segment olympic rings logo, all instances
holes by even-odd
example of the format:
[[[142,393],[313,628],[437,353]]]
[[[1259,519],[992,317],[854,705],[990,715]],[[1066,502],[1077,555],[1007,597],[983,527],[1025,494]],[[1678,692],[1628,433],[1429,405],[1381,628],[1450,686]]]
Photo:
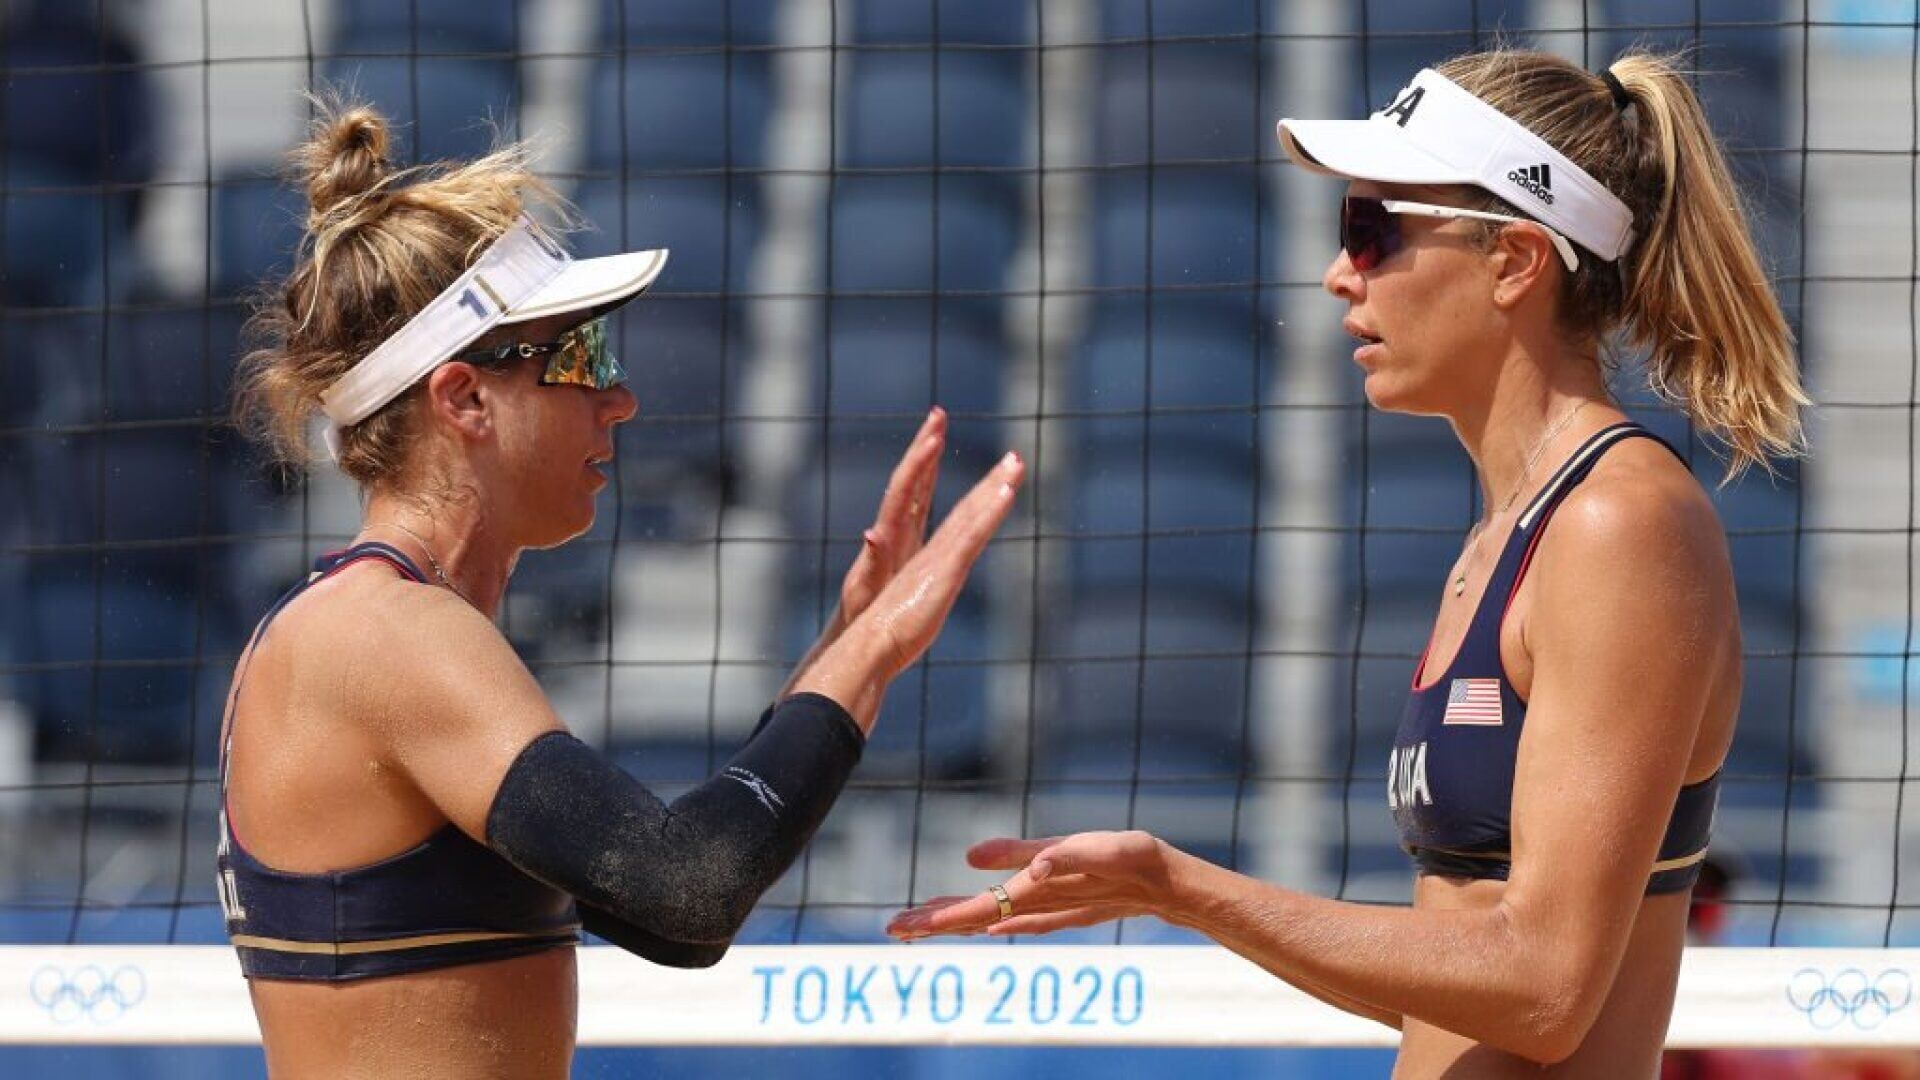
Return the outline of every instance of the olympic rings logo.
[[[110,975],[98,965],[84,965],[70,974],[55,966],[43,966],[34,973],[29,984],[30,997],[55,1023],[66,1024],[87,1017],[100,1024],[112,1023],[139,1004],[147,993],[146,977],[140,968],[128,965],[116,968]]]
[[[1830,1030],[1849,1022],[1858,1030],[1871,1031],[1914,1001],[1913,977],[1905,969],[1889,968],[1870,979],[1861,969],[1849,967],[1830,978],[1817,968],[1802,968],[1789,981],[1786,992],[1789,1004],[1805,1014],[1815,1030]]]

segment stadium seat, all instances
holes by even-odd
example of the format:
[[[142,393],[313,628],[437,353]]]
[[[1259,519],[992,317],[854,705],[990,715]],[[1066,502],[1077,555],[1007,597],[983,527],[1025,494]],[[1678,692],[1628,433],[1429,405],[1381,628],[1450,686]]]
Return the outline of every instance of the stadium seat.
[[[901,418],[907,431],[936,403],[957,419],[950,424],[948,440],[951,451],[971,460],[991,461],[1002,449],[996,424],[976,418],[997,412],[1003,392],[1004,346],[995,304],[952,300],[941,304],[936,328],[934,303],[928,299],[852,299],[835,302],[828,330],[828,362],[816,369],[815,399],[834,417],[891,415]]]
[[[779,5],[775,0],[600,0],[598,7],[599,40],[622,42],[628,46],[766,46],[774,43]]]
[[[590,179],[582,182],[575,199],[589,227],[569,238],[574,252],[584,258],[643,248],[669,248],[672,256],[653,289],[660,292],[698,292],[743,291],[750,286],[753,256],[762,232],[759,187],[750,177],[736,177],[731,184],[720,176],[655,176],[630,180],[623,186],[618,180]]]
[[[858,42],[872,44],[911,44],[926,43],[984,45],[1022,45],[1032,41],[1034,0],[972,0],[963,4],[946,0],[862,0],[853,7],[852,38]]]
[[[126,254],[145,192],[137,186],[153,178],[158,156],[150,74],[135,66],[140,57],[115,19],[100,23],[92,6],[43,3],[13,7],[0,28],[0,68],[6,71],[0,93],[0,131],[5,133],[0,169],[0,303],[27,306],[101,305],[126,285],[127,274],[109,275]]]
[[[1261,153],[1272,136],[1272,120],[1260,104],[1258,49],[1250,39],[1219,42],[1187,42],[1108,46],[1101,49],[1096,84],[1094,159],[1103,164],[1235,159],[1245,162]]]
[[[1418,4],[1393,3],[1389,0],[1367,0],[1362,14],[1367,34],[1351,61],[1366,77],[1349,83],[1358,91],[1346,110],[1355,116],[1385,107],[1419,70],[1465,52],[1491,47],[1496,33],[1526,28],[1535,10],[1530,0],[1434,0]]]
[[[107,266],[117,265],[132,241],[132,202],[122,194],[103,194],[92,180],[21,157],[5,163],[6,188],[0,195],[0,301],[22,307],[98,306],[106,302],[109,289],[120,284],[108,280]]]
[[[1252,462],[1218,453],[1195,453],[1179,447],[1155,447],[1143,473],[1141,451],[1116,448],[1078,455],[1068,501],[1066,528],[1072,538],[1069,585],[1075,598],[1090,591],[1145,590],[1157,594],[1204,594],[1225,603],[1240,602],[1252,588],[1254,525],[1258,492]]]
[[[344,0],[336,8],[336,38],[349,52],[361,47],[385,45],[420,54],[492,52],[505,53],[516,51],[528,34],[520,15],[524,4],[512,0]]]
[[[907,50],[866,51],[858,54],[842,97],[844,133],[840,147],[843,165],[870,168],[930,166],[1014,166],[1024,160],[1033,103],[1027,89],[1032,60],[1026,53],[946,49]]]
[[[148,72],[133,66],[140,58],[116,20],[109,19],[104,28],[96,19],[96,5],[43,3],[14,6],[0,28],[0,66],[5,69],[4,94],[0,94],[0,131],[5,131],[7,152],[0,166],[26,161],[85,185],[141,183],[151,178],[156,167],[159,126],[154,119],[155,95]]]
[[[765,161],[766,130],[772,105],[770,52],[729,53],[700,51],[696,52],[644,52],[594,62],[587,101],[587,166],[595,171],[617,170],[623,166],[656,169],[759,168]]]
[[[457,56],[407,55],[408,42],[398,41],[355,43],[359,52],[390,55],[350,55],[333,57],[325,64],[324,77],[377,106],[392,122],[390,157],[402,163],[474,158],[489,152],[501,138],[511,138],[517,129],[518,105],[514,60]]]
[[[1257,175],[1251,167],[1232,168],[1131,170],[1103,175],[1096,181],[1092,211],[1092,283],[1104,287],[1241,286],[1243,296],[1251,292],[1257,275],[1256,252],[1271,266],[1277,252],[1262,249],[1259,234],[1261,198]],[[1231,296],[1235,289],[1197,291],[1199,297]]]
[[[1259,423],[1257,411],[1265,395],[1264,349],[1249,297],[1236,292],[1219,293],[1155,293],[1147,302],[1136,296],[1106,297],[1091,308],[1085,340],[1073,354],[1067,389],[1067,405],[1083,415],[1070,422],[1076,445],[1092,449],[1135,449],[1149,437],[1154,447],[1210,447],[1252,460]]]
[[[1240,35],[1254,33],[1261,25],[1261,0],[1101,0],[1099,7],[1101,32],[1108,39],[1125,39]]]
[[[930,174],[847,176],[835,185],[831,211],[830,283],[835,290],[986,291],[1003,289],[1008,265],[1020,237],[1021,209],[1018,197],[995,177],[947,174],[937,182]]]
[[[1138,594],[1078,593],[1055,639],[1058,707],[1042,716],[1033,774],[1040,779],[1156,779],[1223,780],[1237,776],[1246,757],[1241,734],[1246,720],[1249,654],[1258,639],[1250,632],[1248,606],[1221,606],[1190,596],[1154,594],[1143,612]]]
[[[213,214],[214,242],[213,294],[217,296],[244,296],[268,283],[282,279],[290,270],[304,230],[307,209],[306,196],[274,178],[269,168],[233,172],[215,186]]]
[[[110,552],[53,556],[36,559],[24,595],[25,615],[11,653],[30,668],[15,678],[15,688],[35,720],[37,758],[63,760],[90,760],[100,765],[174,763],[185,760],[195,691],[194,658],[203,602],[197,593],[193,551],[173,550],[157,552]]]

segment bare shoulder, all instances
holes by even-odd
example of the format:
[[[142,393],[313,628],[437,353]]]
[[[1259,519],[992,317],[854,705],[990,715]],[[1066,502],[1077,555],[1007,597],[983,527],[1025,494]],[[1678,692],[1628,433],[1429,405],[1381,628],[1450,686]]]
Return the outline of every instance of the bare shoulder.
[[[540,696],[536,684],[501,633],[484,615],[444,588],[406,580],[374,566],[352,567],[315,585],[282,615],[289,636],[297,640],[298,666],[314,665],[306,674],[334,688],[346,714],[374,718],[400,712],[416,718],[458,705],[478,686],[515,697]]]
[[[1617,446],[1597,464],[1591,476],[1566,495],[1542,544],[1605,561],[1652,566],[1673,559],[1689,561],[1718,553],[1724,562],[1725,535],[1710,497],[1695,476],[1663,446],[1647,439],[1635,439]]]
[[[1691,472],[1659,443],[1637,438],[1617,446],[1561,504],[1541,542],[1539,573],[1543,597],[1566,599],[1630,590],[1653,602],[1655,610],[1643,616],[1684,621],[1729,619],[1734,613],[1734,587],[1725,534],[1711,498]]]

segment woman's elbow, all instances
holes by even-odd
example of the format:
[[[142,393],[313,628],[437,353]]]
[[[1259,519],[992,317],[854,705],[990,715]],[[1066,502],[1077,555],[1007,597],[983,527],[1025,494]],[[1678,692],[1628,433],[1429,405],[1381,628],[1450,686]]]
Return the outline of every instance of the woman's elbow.
[[[651,922],[654,929],[664,937],[681,942],[726,946],[737,936],[754,906],[752,899],[744,902],[736,896],[714,895],[709,897],[686,897],[683,902],[657,913]]]
[[[1582,1047],[1596,1023],[1605,994],[1593,992],[1583,979],[1543,980],[1539,983],[1519,1022],[1491,1041],[1500,1048],[1541,1065],[1557,1065],[1569,1059]]]
[[[729,942],[737,935],[756,906],[764,890],[759,877],[740,861],[715,858],[704,863],[700,871],[689,871],[657,916],[662,934],[682,941],[708,943]]]

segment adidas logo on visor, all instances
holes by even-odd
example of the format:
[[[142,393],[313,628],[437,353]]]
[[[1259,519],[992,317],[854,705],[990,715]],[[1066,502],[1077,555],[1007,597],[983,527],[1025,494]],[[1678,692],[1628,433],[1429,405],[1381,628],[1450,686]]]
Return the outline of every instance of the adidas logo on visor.
[[[1545,163],[1521,168],[1517,168],[1509,172],[1508,179],[1548,205],[1552,205],[1554,201],[1552,190],[1550,165]]]

